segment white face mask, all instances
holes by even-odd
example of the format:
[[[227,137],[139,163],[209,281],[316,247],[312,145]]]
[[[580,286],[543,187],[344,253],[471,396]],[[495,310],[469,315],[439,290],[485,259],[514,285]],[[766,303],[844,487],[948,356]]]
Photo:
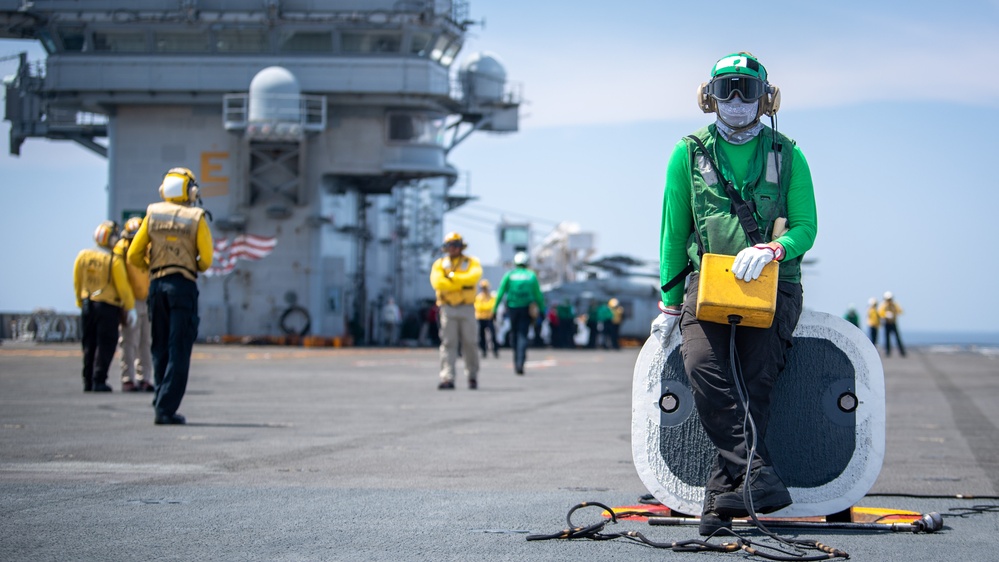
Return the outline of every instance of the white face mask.
[[[759,105],[759,100],[749,102],[745,102],[738,98],[738,96],[733,96],[729,101],[717,101],[717,113],[720,120],[725,124],[732,128],[737,129],[748,126],[756,119]]]

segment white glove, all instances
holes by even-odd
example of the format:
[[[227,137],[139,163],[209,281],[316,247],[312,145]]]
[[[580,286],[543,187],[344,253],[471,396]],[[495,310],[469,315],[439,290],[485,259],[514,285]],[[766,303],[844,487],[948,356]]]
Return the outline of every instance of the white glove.
[[[765,265],[775,259],[776,255],[776,250],[764,244],[758,244],[758,245],[744,249],[738,253],[733,263],[732,270],[736,278],[747,282],[758,279]]]
[[[665,347],[673,330],[675,329],[681,312],[679,309],[675,310],[666,308],[660,301],[659,306],[661,313],[652,323],[651,328],[651,335],[657,339],[661,347]]]
[[[129,310],[127,314],[127,318],[126,321],[129,328],[133,327],[137,324],[138,318],[137,310],[133,309]]]

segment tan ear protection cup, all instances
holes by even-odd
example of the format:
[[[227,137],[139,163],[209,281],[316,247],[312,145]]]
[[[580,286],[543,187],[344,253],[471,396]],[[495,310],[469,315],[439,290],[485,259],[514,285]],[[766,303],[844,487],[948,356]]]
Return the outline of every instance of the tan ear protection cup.
[[[769,116],[775,115],[779,109],[781,100],[779,87],[775,86],[770,86],[769,91],[767,96],[764,96],[768,99],[767,108],[763,113]]]
[[[698,107],[705,113],[714,113],[717,109],[714,98],[708,93],[708,83],[704,82],[698,87],[697,96]]]

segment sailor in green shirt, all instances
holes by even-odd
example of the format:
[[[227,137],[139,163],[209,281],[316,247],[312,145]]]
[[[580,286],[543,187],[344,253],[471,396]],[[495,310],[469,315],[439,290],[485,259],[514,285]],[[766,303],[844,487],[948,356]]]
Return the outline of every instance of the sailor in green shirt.
[[[507,315],[511,323],[511,345],[514,349],[514,366],[516,374],[523,375],[527,352],[529,328],[536,318],[543,318],[545,314],[544,298],[536,274],[528,268],[528,255],[522,251],[516,253],[514,257],[515,268],[505,274],[499,286],[493,311],[494,317],[501,302],[506,298]]]
[[[754,510],[769,514],[793,503],[789,493],[771,462],[764,443],[772,386],[783,366],[802,307],[801,259],[814,242],[817,229],[815,198],[807,160],[793,140],[760,122],[761,115],[774,115],[779,107],[780,92],[769,83],[765,67],[749,53],[736,53],[720,59],[712,69],[710,81],[699,88],[699,104],[704,113],[717,113],[716,122],[677,142],[668,164],[663,201],[660,245],[662,294],[661,315],[653,324],[652,333],[664,343],[677,324],[683,336],[681,346],[684,363],[702,425],[718,452],[707,481],[700,533],[707,536],[722,528],[730,528],[732,518],[749,515],[743,500],[743,482],[749,486]],[[704,253],[734,255],[733,273],[741,282],[754,283],[767,263],[776,259],[780,264],[776,311],[771,328],[739,327],[735,333],[736,348],[755,431],[756,450],[746,479],[749,449],[743,404],[729,363],[731,326],[697,320],[696,309],[700,256]],[[745,202],[753,217],[741,223],[724,184],[729,183]],[[692,270],[685,290],[681,281]]]

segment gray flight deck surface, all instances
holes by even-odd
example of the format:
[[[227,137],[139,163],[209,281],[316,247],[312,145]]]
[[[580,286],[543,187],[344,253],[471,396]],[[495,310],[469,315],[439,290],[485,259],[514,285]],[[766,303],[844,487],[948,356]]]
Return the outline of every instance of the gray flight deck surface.
[[[336,349],[197,345],[189,387],[180,412],[189,418],[187,426],[154,426],[149,393],[120,394],[117,363],[112,368],[113,394],[83,394],[79,373],[82,354],[72,344],[27,344],[5,341],[0,348],[0,561],[34,560],[514,560],[744,560],[745,554],[669,552],[626,541],[526,541],[527,533],[550,534],[566,528],[565,513],[580,501],[598,501],[614,507],[636,504],[646,491],[631,461],[631,380],[638,351],[531,350],[524,378],[513,375],[509,349],[483,361],[478,391],[470,391],[462,375],[454,391],[437,391],[437,350],[348,348]],[[931,496],[997,496],[999,484],[999,357],[966,351],[949,352],[914,349],[907,358],[884,358],[887,402],[887,450],[883,469],[871,493],[858,505],[944,513],[944,530],[931,534],[818,530],[784,532],[847,550],[853,560],[999,560],[997,511],[961,517],[947,515],[979,504],[998,505],[999,500]],[[696,526],[664,527],[624,520],[603,532],[636,530],[661,543],[698,538]],[[586,525],[601,518],[593,508],[576,512],[573,522]]]

